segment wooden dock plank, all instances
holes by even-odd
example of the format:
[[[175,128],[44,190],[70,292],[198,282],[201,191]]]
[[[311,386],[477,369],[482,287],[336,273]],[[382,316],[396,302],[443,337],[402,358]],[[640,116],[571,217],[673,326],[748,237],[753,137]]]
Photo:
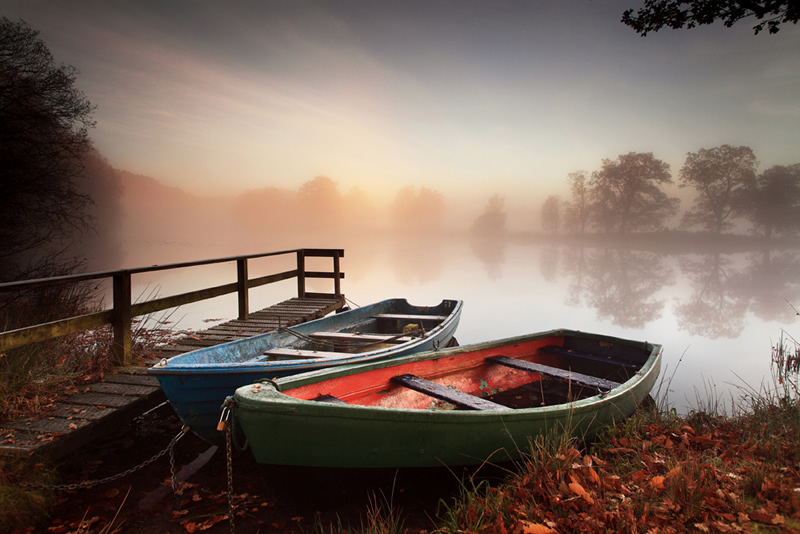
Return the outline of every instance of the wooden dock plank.
[[[75,418],[71,419],[57,417],[41,418],[37,420],[20,421],[9,426],[13,429],[23,431],[29,433],[45,434],[56,433],[66,433],[70,431],[85,427],[91,424],[90,421]]]
[[[110,394],[124,396],[146,396],[156,391],[159,387],[155,386],[148,386],[132,384],[123,384],[107,382],[99,382],[88,385],[88,391],[103,394]]]
[[[93,420],[97,420],[101,419],[109,414],[109,408],[102,409],[96,406],[63,403],[56,405],[55,410],[46,412],[47,416],[60,417],[65,419],[71,417],[79,419]]]
[[[159,383],[157,378],[153,376],[142,374],[106,374],[103,380],[104,382],[120,384],[126,384],[155,387],[159,387]]]

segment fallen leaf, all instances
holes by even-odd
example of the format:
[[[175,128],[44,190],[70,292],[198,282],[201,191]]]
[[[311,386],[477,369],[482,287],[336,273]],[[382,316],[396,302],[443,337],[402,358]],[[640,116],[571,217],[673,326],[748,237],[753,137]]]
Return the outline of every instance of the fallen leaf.
[[[665,477],[663,476],[656,476],[651,479],[650,484],[651,489],[655,491],[659,491],[664,489],[664,485]]]
[[[758,512],[752,512],[748,514],[751,521],[756,521],[769,524],[772,520],[771,514],[757,511]]]
[[[600,484],[601,480],[600,477],[596,471],[591,467],[589,467],[588,470],[589,476],[592,481],[597,484]]]
[[[544,525],[537,523],[533,523],[526,521],[521,521],[520,524],[522,528],[521,532],[524,534],[554,534],[556,531]]]
[[[590,505],[594,505],[594,501],[588,493],[581,485],[576,482],[571,482],[568,486],[572,492],[581,497]]]

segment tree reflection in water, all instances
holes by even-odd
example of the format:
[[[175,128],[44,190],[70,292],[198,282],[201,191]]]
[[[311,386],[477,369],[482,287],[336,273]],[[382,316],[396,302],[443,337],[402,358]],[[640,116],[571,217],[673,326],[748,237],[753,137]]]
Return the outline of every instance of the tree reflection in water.
[[[470,245],[472,252],[476,258],[480,260],[486,271],[488,278],[493,281],[501,279],[503,275],[502,265],[505,263],[506,238],[503,236],[472,235],[470,238]]]
[[[586,305],[596,309],[599,319],[610,319],[613,324],[629,328],[642,328],[649,322],[659,318],[665,306],[665,300],[656,296],[665,285],[673,284],[675,277],[660,255],[652,252],[621,249],[594,249],[586,251],[581,250],[578,256],[581,260],[576,264],[570,264],[568,259],[564,261],[565,271],[578,278],[578,283],[571,283],[569,301],[574,302],[586,301]],[[574,250],[569,256],[575,255]]]
[[[733,261],[717,253],[702,256],[698,261],[688,256],[679,258],[680,269],[690,282],[693,292],[687,300],[677,303],[674,309],[679,328],[691,334],[716,339],[721,337],[732,338],[738,337],[744,326],[745,314],[747,310],[747,297],[742,292],[742,286],[738,281],[742,277],[732,267]]]
[[[797,307],[800,302],[800,252],[787,250],[783,251],[767,250],[760,252],[753,252],[748,257],[750,264],[743,274],[741,281],[742,291],[749,299],[751,312],[762,320],[788,322],[794,320],[795,311],[787,302]]]

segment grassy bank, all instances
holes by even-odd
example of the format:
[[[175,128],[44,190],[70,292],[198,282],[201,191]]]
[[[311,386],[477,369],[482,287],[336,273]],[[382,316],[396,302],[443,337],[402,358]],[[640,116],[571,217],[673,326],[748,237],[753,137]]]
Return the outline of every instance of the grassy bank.
[[[443,505],[437,532],[535,533],[562,532],[800,532],[800,406],[795,398],[758,398],[748,412],[729,417],[695,411],[686,417],[660,412],[641,413],[604,433],[599,440],[584,448],[564,435],[543,437],[535,442],[519,469],[497,488],[479,484],[465,489],[460,497]]]
[[[706,403],[705,411],[693,411],[683,417],[665,408],[665,403],[643,411],[603,433],[591,444],[582,443],[565,433],[541,437],[531,444],[528,453],[504,483],[493,487],[479,483],[466,484],[458,498],[442,502],[434,532],[470,532],[539,534],[561,532],[800,532],[800,397],[798,390],[799,343],[784,334],[773,351],[774,386],[757,389],[745,388],[741,399],[730,416],[707,410],[720,406],[713,399]]]
[[[793,340],[781,338],[773,353],[775,380],[770,388],[746,389],[731,414],[720,413],[720,403],[710,398],[694,411],[680,416],[665,403],[641,410],[617,426],[606,430],[590,443],[572,437],[567,430],[540,437],[526,446],[525,454],[501,482],[474,478],[463,481],[460,492],[443,495],[436,510],[429,511],[427,524],[409,520],[402,509],[393,505],[391,495],[375,495],[356,522],[305,522],[301,517],[278,520],[268,514],[275,504],[257,496],[264,484],[243,489],[235,463],[236,532],[299,532],[337,534],[346,532],[400,534],[443,533],[535,534],[539,533],[602,532],[800,532],[800,396],[798,392],[798,349]],[[0,530],[26,531],[28,524],[46,524],[54,494],[19,488],[19,481],[59,481],[56,473],[41,465],[30,471],[3,464],[0,474],[0,510],[4,510]],[[152,532],[228,532],[226,492],[213,489],[214,478],[224,477],[220,464],[201,487],[193,488],[192,498],[185,496],[180,514],[167,503]],[[114,514],[103,515],[87,504],[70,507],[76,515],[56,517],[35,532],[133,532],[138,509],[123,501]],[[124,485],[98,491],[127,497]]]

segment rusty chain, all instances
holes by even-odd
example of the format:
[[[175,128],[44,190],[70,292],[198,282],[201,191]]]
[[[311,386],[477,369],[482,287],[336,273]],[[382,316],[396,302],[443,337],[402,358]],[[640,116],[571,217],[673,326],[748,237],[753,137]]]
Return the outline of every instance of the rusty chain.
[[[189,427],[184,425],[180,431],[170,442],[167,447],[150,458],[140,464],[115,475],[101,479],[68,484],[52,485],[32,483],[21,483],[22,487],[57,491],[83,489],[92,487],[120,479],[149,465],[173,450],[178,441],[189,431]],[[175,488],[174,469],[173,471],[173,489]]]

